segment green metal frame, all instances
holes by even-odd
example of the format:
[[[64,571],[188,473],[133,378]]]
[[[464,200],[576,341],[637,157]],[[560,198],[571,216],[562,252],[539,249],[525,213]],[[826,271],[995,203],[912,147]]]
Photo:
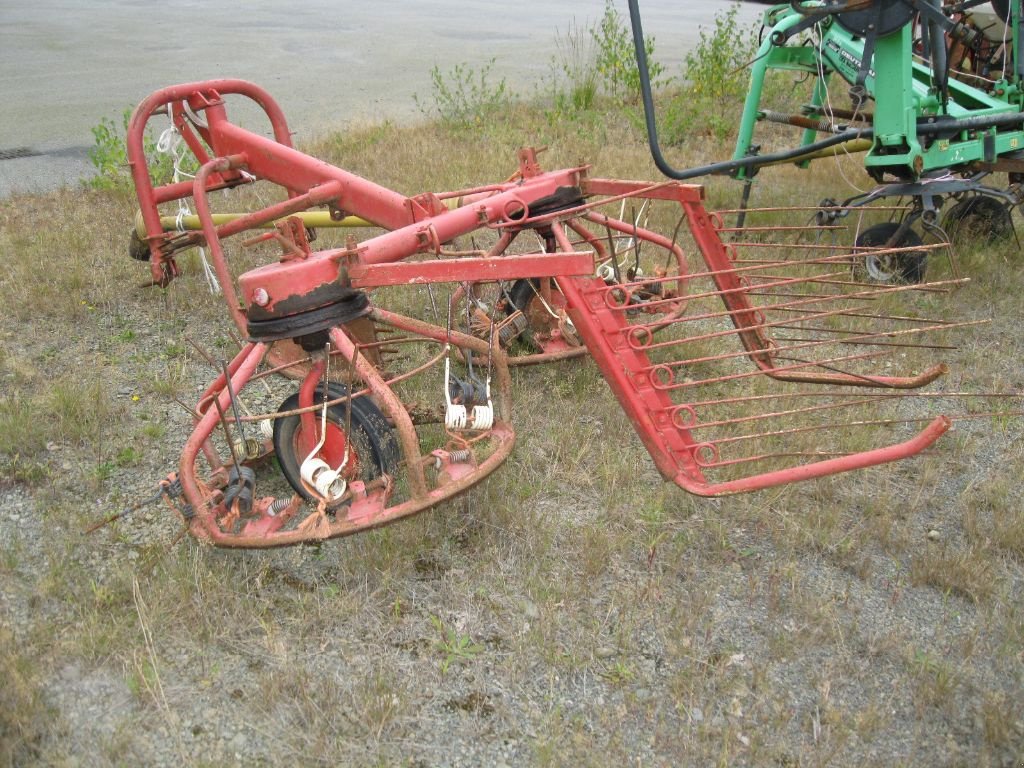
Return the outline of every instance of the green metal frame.
[[[902,179],[915,179],[931,171],[962,166],[976,161],[993,162],[998,156],[1024,149],[1024,129],[993,128],[960,132],[953,136],[923,143],[917,131],[918,120],[943,116],[954,118],[979,117],[1020,112],[1024,106],[1024,98],[1016,74],[1010,72],[989,93],[951,78],[948,85],[948,101],[943,104],[928,66],[912,56],[912,28],[908,23],[893,33],[876,38],[873,60],[863,87],[874,100],[874,139],[865,161],[866,168],[879,180],[886,172]],[[864,42],[828,16],[819,24],[819,45],[775,44],[772,39],[779,39],[805,18],[788,5],[778,5],[765,12],[765,26],[769,28],[751,70],[750,84],[741,119],[734,159],[750,157],[756,123],[764,117],[762,99],[766,74],[770,70],[787,70],[808,73],[814,82],[807,111],[811,117],[821,117],[830,75],[837,74],[849,83],[856,82],[864,53]],[[1011,23],[1014,61],[1019,61],[1020,36],[1016,32],[1020,23],[1020,3],[1011,3]],[[800,147],[816,141],[817,130],[804,129]],[[750,179],[757,171],[743,168],[735,173],[739,179]]]

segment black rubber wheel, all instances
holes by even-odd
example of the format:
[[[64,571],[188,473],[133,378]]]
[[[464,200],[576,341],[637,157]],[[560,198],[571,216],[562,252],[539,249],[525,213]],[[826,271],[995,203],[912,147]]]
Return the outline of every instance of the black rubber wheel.
[[[991,197],[980,195],[975,195],[959,201],[949,209],[943,218],[942,225],[951,240],[964,244],[971,242],[983,244],[991,244],[1007,238],[1014,232],[1009,206]]]
[[[356,453],[347,480],[358,479],[366,482],[386,473],[392,473],[398,465],[400,452],[394,433],[381,411],[368,397],[361,397],[352,401],[350,444]],[[298,494],[311,501],[320,501],[307,488],[301,478],[300,466],[306,455],[299,455],[298,438],[301,428],[300,415],[275,418],[273,428],[273,443],[278,462],[285,477]],[[318,455],[334,467],[341,463],[345,448],[338,448],[332,456],[331,434],[344,436],[347,412],[346,402],[327,407],[327,418],[329,439]],[[328,387],[328,401],[347,395],[346,387],[332,382]],[[296,392],[279,406],[280,412],[299,408],[299,396]],[[321,403],[325,400],[321,384],[314,397],[314,402]],[[321,419],[321,412],[314,412],[318,427]]]
[[[923,281],[928,254],[924,251],[912,251],[904,253],[876,256],[869,254],[865,255],[863,263],[863,271],[868,279],[881,283],[918,283]],[[922,245],[922,239],[913,230],[907,229],[896,243],[888,243],[900,227],[899,222],[884,222],[867,228],[856,238],[856,248],[911,247]]]
[[[508,309],[509,314],[517,310],[524,312],[534,298],[539,288],[539,279],[518,279],[513,284],[507,295],[512,305]]]
[[[130,232],[128,251],[130,257],[135,260],[142,261],[150,261],[150,250],[148,242],[139,237],[137,231],[133,228]]]

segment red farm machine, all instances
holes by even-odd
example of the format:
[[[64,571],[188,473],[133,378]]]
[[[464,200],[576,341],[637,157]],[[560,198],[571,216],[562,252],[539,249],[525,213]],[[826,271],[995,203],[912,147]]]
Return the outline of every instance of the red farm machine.
[[[948,347],[950,331],[966,324],[933,309],[933,300],[958,281],[918,285],[878,284],[859,278],[864,254],[837,247],[781,247],[776,224],[738,233],[705,207],[700,185],[599,178],[586,166],[544,171],[533,149],[520,150],[515,172],[507,181],[407,197],[294,149],[283,113],[265,90],[243,80],[219,80],[166,87],[141,102],[129,122],[128,151],[141,211],[130,251],[150,265],[152,283],[166,287],[179,273],[177,258],[186,249],[206,247],[230,316],[245,342],[195,404],[193,430],[163,491],[197,538],[222,547],[272,547],[351,534],[413,515],[462,493],[497,469],[510,456],[515,439],[511,366],[586,355],[593,359],[664,478],[697,495],[716,496],[762,489],[911,457],[935,442],[952,424],[932,399],[959,393],[920,391],[946,372],[932,357]],[[169,122],[197,163],[194,178],[153,185],[144,148],[147,124],[159,118]],[[246,400],[268,376],[295,387],[276,407],[262,410]],[[232,122],[228,103],[255,102],[269,124],[270,136]],[[337,245],[314,250],[314,229],[345,227]],[[901,300],[911,290],[925,302],[910,311]],[[246,188],[260,189],[269,203],[254,203]],[[213,210],[246,202],[245,212]],[[272,471],[274,456],[287,485]],[[243,272],[237,264],[264,258]],[[187,201],[195,214],[174,211]],[[285,491],[263,495],[275,483]]]

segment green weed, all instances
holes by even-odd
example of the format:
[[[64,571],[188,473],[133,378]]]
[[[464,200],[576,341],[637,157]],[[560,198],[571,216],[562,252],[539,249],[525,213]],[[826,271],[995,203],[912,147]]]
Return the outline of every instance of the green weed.
[[[602,88],[610,97],[623,104],[637,104],[640,98],[640,80],[636,62],[634,45],[631,32],[617,10],[612,0],[606,0],[603,16],[590,33],[597,50],[596,67]],[[644,43],[652,89],[663,85],[661,78],[665,68],[654,60],[654,38],[646,37]]]
[[[742,29],[737,20],[739,5],[735,4],[725,11],[717,14],[710,30],[701,29],[697,45],[686,54],[684,61],[683,87],[675,98],[665,100],[662,136],[667,144],[679,144],[692,134],[710,134],[720,141],[734,134],[738,123],[749,80],[748,64],[756,54],[758,43],[755,31]]]
[[[91,129],[94,142],[88,153],[89,159],[97,173],[85,182],[89,188],[99,190],[132,190],[132,180],[127,154],[126,137],[132,110],[129,106],[123,112],[120,126],[111,118],[104,118]],[[171,155],[158,151],[156,141],[148,131],[144,137],[144,150],[154,184],[166,183],[173,179],[174,161]],[[197,167],[194,157],[188,152],[183,159],[183,170],[192,174]]]
[[[598,76],[596,60],[596,52],[592,30],[583,30],[573,21],[564,33],[556,33],[555,46],[556,52],[551,61],[551,94],[553,106],[553,115],[559,118],[568,117],[593,108],[598,91]]]
[[[427,117],[438,117],[446,126],[462,128],[485,125],[498,114],[510,106],[511,96],[504,77],[495,84],[490,79],[495,59],[491,60],[477,70],[466,63],[455,64],[451,70],[444,72],[436,64],[431,71],[433,105],[425,105],[414,95],[416,106]]]
[[[430,622],[440,635],[440,639],[435,640],[434,647],[443,657],[440,666],[441,675],[446,675],[452,663],[465,663],[471,661],[484,650],[484,646],[473,642],[470,636],[458,633],[454,628],[446,626],[442,620],[436,616],[430,616]]]

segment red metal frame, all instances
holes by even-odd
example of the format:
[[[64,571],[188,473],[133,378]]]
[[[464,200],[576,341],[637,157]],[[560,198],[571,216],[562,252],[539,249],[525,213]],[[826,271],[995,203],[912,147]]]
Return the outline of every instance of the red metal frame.
[[[175,86],[153,93],[134,111],[128,131],[128,152],[146,232],[153,281],[164,286],[177,274],[175,251],[202,242],[208,249],[234,323],[246,336],[251,311],[286,313],[297,302],[308,308],[318,295],[341,286],[354,290],[436,282],[473,283],[554,277],[571,323],[585,346],[535,357],[549,359],[589,351],[663,475],[691,493],[713,495],[755,490],[896,460],[918,453],[948,429],[950,420],[938,415],[918,435],[897,444],[716,482],[707,479],[706,470],[750,460],[719,461],[717,446],[693,436],[692,405],[672,399],[682,386],[674,373],[685,364],[742,357],[753,363],[756,372],[780,381],[888,389],[919,387],[943,373],[941,365],[912,376],[855,374],[834,370],[838,356],[818,365],[780,363],[765,312],[752,299],[767,287],[789,283],[741,268],[718,234],[721,224],[703,208],[701,187],[670,182],[652,183],[590,178],[586,166],[543,172],[532,150],[520,152],[518,173],[509,181],[456,192],[404,196],[293,149],[284,115],[265,91],[241,80],[221,80]],[[369,487],[355,480],[341,509],[320,508],[302,516],[297,498],[283,511],[274,499],[259,498],[250,511],[223,502],[230,462],[219,458],[210,441],[232,406],[265,361],[300,379],[301,446],[314,446],[319,427],[312,394],[323,375],[324,357],[303,355],[293,343],[248,343],[229,365],[230,387],[221,375],[202,397],[197,423],[181,455],[179,474],[188,508],[183,511],[194,534],[220,546],[267,547],[344,535],[414,514],[466,490],[498,467],[513,449],[509,361],[495,338],[487,340],[384,310],[378,289],[368,316],[375,326],[393,328],[413,339],[489,360],[495,381],[493,426],[477,431],[448,431],[456,442],[423,455],[414,417],[375,360],[376,343],[346,323],[329,330],[331,349],[351,371],[357,385],[385,413],[400,445],[407,498],[393,501],[393,477]],[[336,217],[356,216],[384,230],[344,247],[311,252],[303,237],[287,241],[289,227],[278,228],[285,245],[280,259],[234,277],[222,241],[256,226],[325,204]],[[143,149],[147,120],[165,109],[202,165],[193,182],[153,186]],[[666,202],[678,207],[707,271],[688,273],[685,254],[675,240],[601,212],[596,206],[622,200]],[[639,261],[640,245],[667,254],[668,272],[612,282],[595,276],[595,264],[615,257],[592,227],[629,239]],[[289,199],[220,225],[214,223],[208,192],[257,181],[283,187]],[[671,340],[691,301],[711,297],[721,301],[733,329]],[[728,334],[739,338],[741,351],[666,363],[653,360],[659,348]],[[253,99],[264,111],[275,135],[272,140],[234,124],[227,118],[226,94]],[[160,224],[159,204],[191,197],[202,226],[201,233],[167,233]],[[482,255],[452,256],[445,244],[483,228],[501,232],[497,247]],[[588,200],[534,216],[530,206],[543,205],[568,186]],[[543,232],[544,252],[506,254],[518,232]],[[202,451],[211,471],[201,480],[197,464]],[[801,299],[767,307],[799,311]],[[485,459],[475,456],[480,440],[489,442]],[[692,291],[700,277],[711,287],[703,293]],[[432,463],[440,468],[435,478],[425,470]],[[646,290],[644,304],[633,300]]]

